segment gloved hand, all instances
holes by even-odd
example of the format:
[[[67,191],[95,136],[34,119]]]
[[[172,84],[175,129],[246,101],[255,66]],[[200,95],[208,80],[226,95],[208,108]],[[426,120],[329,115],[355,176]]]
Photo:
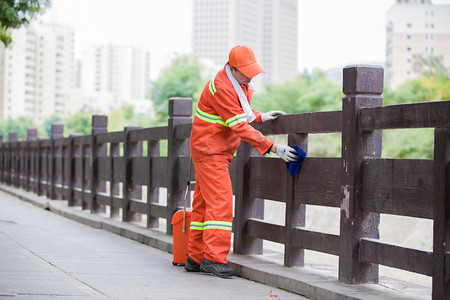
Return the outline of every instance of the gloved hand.
[[[286,162],[297,161],[298,159],[298,155],[297,151],[293,148],[289,146],[276,144],[276,154]]]
[[[286,113],[282,111],[268,111],[270,112],[262,113],[261,120],[262,118],[262,122],[270,121],[271,120],[275,120],[278,116],[279,115],[286,115]]]

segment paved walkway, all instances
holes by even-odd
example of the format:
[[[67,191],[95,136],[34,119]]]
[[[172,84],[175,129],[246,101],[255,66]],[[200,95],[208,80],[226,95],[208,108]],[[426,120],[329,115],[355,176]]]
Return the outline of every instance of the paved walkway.
[[[337,281],[337,270],[325,264],[315,263],[311,266],[286,268],[279,260],[279,254],[265,251],[263,256],[229,254],[228,260],[240,277],[222,279],[201,273],[186,273],[182,267],[172,265],[172,238],[161,231],[115,220],[101,214],[92,214],[79,208],[67,207],[67,201],[53,200],[0,183],[0,299],[9,299],[16,297],[23,299],[47,299],[51,298],[78,299],[254,299],[276,298],[281,299],[308,299],[299,295],[305,295],[311,299],[368,300],[431,299],[431,288],[388,278],[380,278],[379,284],[367,284],[349,285]]]
[[[33,205],[0,191],[0,299],[54,299],[214,299],[308,299],[297,295],[238,277],[231,279],[224,279],[201,273],[186,273],[182,267],[172,265],[172,255],[168,253],[100,229],[89,227]]]

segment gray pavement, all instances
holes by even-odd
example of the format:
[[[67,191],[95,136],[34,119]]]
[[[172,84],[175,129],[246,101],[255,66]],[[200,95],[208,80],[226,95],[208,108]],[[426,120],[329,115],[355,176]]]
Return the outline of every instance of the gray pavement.
[[[362,299],[366,300],[431,299],[431,288],[385,277],[380,278],[379,284],[364,284],[350,285],[337,281],[337,269],[322,263],[305,264],[305,267],[283,267],[282,254],[264,250],[264,255],[242,255],[230,254],[228,260],[239,276],[232,279],[223,279],[200,273],[186,273],[182,267],[172,265],[172,238],[161,231],[110,218],[104,214],[92,214],[79,208],[68,207],[67,201],[50,199],[0,183],[0,300],[15,297],[22,299],[89,299],[93,298],[110,299],[264,299],[268,298],[287,299]]]
[[[51,299],[55,298],[66,299],[271,299],[308,299],[296,294],[238,277],[231,279],[223,279],[201,273],[187,273],[181,266],[173,266],[171,254],[103,230],[89,227],[33,205],[1,191],[0,192],[0,299]]]

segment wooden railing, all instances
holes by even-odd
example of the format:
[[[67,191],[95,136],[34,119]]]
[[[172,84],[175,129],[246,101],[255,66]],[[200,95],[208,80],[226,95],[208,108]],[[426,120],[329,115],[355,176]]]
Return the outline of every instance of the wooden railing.
[[[449,222],[450,206],[449,162],[450,156],[450,101],[382,106],[383,72],[382,67],[357,65],[345,68],[343,72],[343,111],[309,113],[281,116],[275,121],[254,126],[265,135],[287,135],[289,144],[308,149],[308,134],[342,132],[342,155],[338,158],[306,157],[298,175],[291,177],[286,169],[283,161],[274,157],[262,157],[248,143],[242,143],[230,167],[235,203],[233,228],[234,236],[234,254],[262,254],[262,240],[284,244],[284,263],[286,267],[304,265],[304,248],[339,256],[339,280],[346,283],[378,283],[378,264],[431,276],[433,280],[433,299],[450,299],[450,231]],[[123,222],[139,221],[146,215],[148,228],[158,227],[160,218],[167,220],[166,233],[172,234],[170,222],[172,216],[183,204],[190,159],[189,141],[192,124],[192,100],[187,98],[172,98],[170,102],[168,127],[153,128],[126,127],[124,131],[107,133],[107,116],[93,116],[92,135],[73,135],[63,138],[63,124],[53,124],[51,139],[38,139],[36,129],[29,129],[27,140],[19,141],[16,132],[10,132],[9,141],[0,143],[0,181],[54,199],[67,199],[70,206],[79,206],[94,213],[109,211],[112,218],[121,215]],[[379,238],[380,213],[434,220],[433,251],[424,251],[381,242]],[[435,128],[434,160],[416,159],[381,159],[382,129],[421,128]],[[312,230],[305,227],[306,208],[307,204],[340,208],[340,235]],[[285,203],[285,225],[278,225],[264,220],[264,199]],[[167,204],[160,203],[159,188],[167,188]],[[161,142],[167,139],[167,156],[160,156]],[[143,186],[147,190],[143,200]]]

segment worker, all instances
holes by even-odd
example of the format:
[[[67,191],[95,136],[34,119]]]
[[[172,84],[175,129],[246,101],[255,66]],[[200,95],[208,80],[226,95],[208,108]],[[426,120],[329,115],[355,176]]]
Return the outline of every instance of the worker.
[[[272,120],[285,113],[281,111],[274,111],[263,113],[251,109],[250,104],[253,91],[251,79],[261,73],[266,71],[259,65],[251,48],[246,46],[237,46],[231,49],[228,62],[206,85],[199,100],[193,123],[190,141],[192,159],[195,167],[195,174],[196,182],[193,199],[188,247],[188,253],[185,269],[190,272],[205,272],[221,277],[233,276],[236,272],[228,266],[227,258],[231,245],[232,221],[233,217],[232,188],[229,172],[229,166],[234,154],[243,139],[263,155],[273,151],[286,162],[298,160],[296,150],[288,146],[277,144],[252,127],[248,123],[259,123]]]

